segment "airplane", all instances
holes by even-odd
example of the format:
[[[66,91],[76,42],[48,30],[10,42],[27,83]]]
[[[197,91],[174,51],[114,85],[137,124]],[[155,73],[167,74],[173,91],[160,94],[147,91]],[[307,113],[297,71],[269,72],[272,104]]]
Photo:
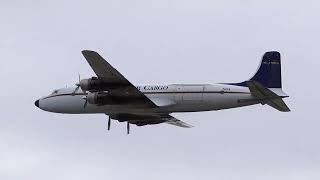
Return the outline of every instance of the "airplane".
[[[290,96],[282,91],[281,70],[281,62],[280,53],[276,51],[266,52],[263,56],[260,66],[254,76],[248,80],[238,83],[198,84],[145,85],[141,86],[135,86],[113,67],[102,57],[96,51],[84,50],[81,52],[96,75],[95,77],[79,80],[74,88],[64,88],[55,90],[49,95],[41,98],[35,101],[35,106],[45,111],[68,114],[87,114],[102,113],[108,115],[108,130],[110,130],[111,120],[117,120],[120,122],[127,122],[127,135],[130,131],[130,123],[139,126],[164,123],[186,128],[194,127],[170,115],[171,113],[184,112],[195,112],[227,109],[259,104],[265,105],[266,104],[282,112],[289,112],[290,110],[282,99]]]

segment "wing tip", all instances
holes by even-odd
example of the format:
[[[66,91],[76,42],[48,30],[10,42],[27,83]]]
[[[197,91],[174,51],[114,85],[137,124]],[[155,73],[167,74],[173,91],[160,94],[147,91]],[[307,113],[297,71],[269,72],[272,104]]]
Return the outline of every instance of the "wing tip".
[[[179,120],[174,120],[176,121],[168,121],[165,123],[177,126],[184,128],[193,128],[194,126]]]
[[[187,125],[187,126],[184,127],[186,128],[193,128],[195,126],[191,125]]]
[[[92,53],[97,54],[99,54],[95,51],[91,50],[83,50],[80,52],[84,55]]]
[[[292,111],[288,108],[286,109],[280,110],[283,112],[290,112]]]

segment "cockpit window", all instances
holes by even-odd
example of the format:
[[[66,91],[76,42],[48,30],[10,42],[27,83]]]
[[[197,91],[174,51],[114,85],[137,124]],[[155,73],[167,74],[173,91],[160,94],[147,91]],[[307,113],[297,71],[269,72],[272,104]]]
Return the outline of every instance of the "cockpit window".
[[[52,94],[58,94],[58,90],[54,90]]]

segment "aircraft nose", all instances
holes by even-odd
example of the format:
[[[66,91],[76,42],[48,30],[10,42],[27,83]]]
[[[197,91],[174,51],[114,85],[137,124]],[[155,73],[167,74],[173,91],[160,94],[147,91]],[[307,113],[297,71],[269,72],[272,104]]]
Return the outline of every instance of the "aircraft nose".
[[[39,100],[36,100],[35,103],[35,107],[36,105],[39,109]]]

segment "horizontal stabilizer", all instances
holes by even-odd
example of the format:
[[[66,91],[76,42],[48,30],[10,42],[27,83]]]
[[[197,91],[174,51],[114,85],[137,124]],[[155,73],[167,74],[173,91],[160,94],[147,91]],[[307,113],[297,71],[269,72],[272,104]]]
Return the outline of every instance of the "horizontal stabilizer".
[[[283,100],[281,99],[276,99],[272,100],[266,103],[268,104],[268,105],[282,112],[290,112],[290,110]]]
[[[250,91],[255,98],[257,98],[262,105],[267,104],[272,107],[280,111],[285,112],[289,112],[290,110],[283,100],[281,99],[289,96],[278,96],[278,95],[267,88],[266,88],[258,82],[254,81],[247,81],[246,83],[250,90]]]

